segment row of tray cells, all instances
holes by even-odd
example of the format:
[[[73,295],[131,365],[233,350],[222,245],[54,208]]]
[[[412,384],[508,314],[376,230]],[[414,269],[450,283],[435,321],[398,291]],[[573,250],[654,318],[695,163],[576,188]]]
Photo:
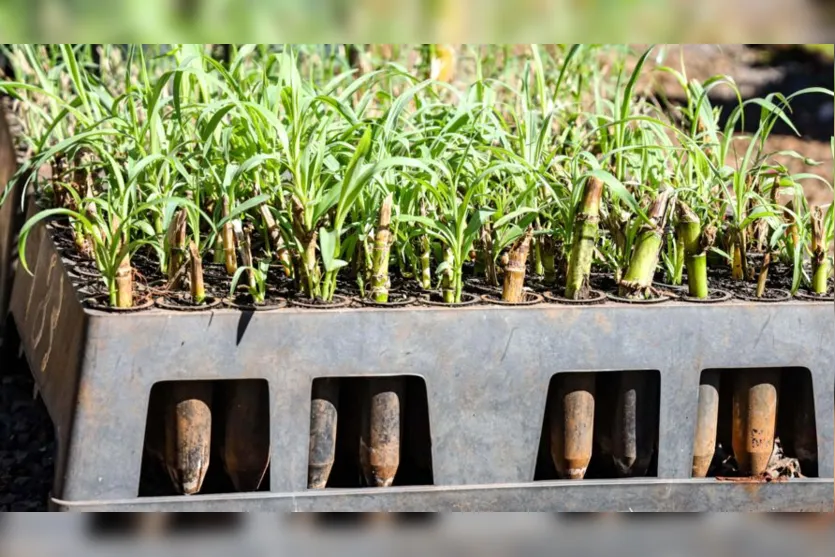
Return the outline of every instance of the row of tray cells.
[[[266,381],[261,380],[162,382],[151,391],[139,496],[268,491],[270,450],[269,395]],[[411,376],[315,379],[312,386],[308,472],[308,489],[433,485],[431,440],[426,387],[422,378]],[[709,370],[702,373],[693,454],[693,477],[787,475],[817,476],[817,446],[811,376],[805,368],[752,370]],[[660,373],[656,371],[557,373],[550,382],[533,480],[573,480],[657,476]]]

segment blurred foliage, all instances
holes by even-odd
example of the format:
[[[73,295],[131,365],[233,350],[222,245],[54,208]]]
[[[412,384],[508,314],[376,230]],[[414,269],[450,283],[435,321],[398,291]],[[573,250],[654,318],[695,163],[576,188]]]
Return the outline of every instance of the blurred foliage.
[[[81,37],[99,42],[126,41],[159,42],[172,39],[195,41],[199,40],[309,42],[364,40],[377,43],[396,40],[446,42],[458,41],[479,42],[551,42],[558,37],[562,40],[639,42],[652,37],[657,41],[724,42],[803,42],[827,36],[810,0],[760,0],[755,11],[739,2],[704,0],[697,3],[684,0],[517,0],[513,2],[498,0],[415,0],[391,2],[380,0],[246,0],[125,0],[117,3],[100,0],[0,0],[0,39],[7,41],[78,41]]]

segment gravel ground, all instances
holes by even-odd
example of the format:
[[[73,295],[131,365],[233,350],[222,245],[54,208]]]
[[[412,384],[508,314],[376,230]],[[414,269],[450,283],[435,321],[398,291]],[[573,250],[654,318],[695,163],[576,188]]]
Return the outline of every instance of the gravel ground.
[[[53,475],[55,441],[52,426],[43,403],[34,394],[34,385],[24,359],[18,358],[16,344],[7,339],[0,352],[0,511],[45,510]],[[745,96],[762,95],[776,91],[787,93],[812,84],[833,88],[832,61],[816,60],[789,52],[770,59],[771,64],[765,64],[763,51],[739,45],[728,45],[720,48],[702,45],[669,45],[667,63],[676,67],[681,48],[690,78],[704,79],[718,73],[733,75]],[[772,136],[769,145],[776,149],[794,149],[815,159],[826,161],[822,166],[808,167],[800,161],[789,161],[794,172],[808,171],[820,174],[831,181],[833,177],[833,165],[829,148],[829,139],[833,132],[832,100],[827,103],[810,102],[795,106],[795,119],[804,137],[800,138],[785,134]],[[807,195],[813,203],[828,203],[832,201],[832,192],[810,180],[806,185]],[[661,89],[672,99],[676,98],[678,86],[672,81],[658,78],[647,85]],[[714,102],[724,101],[718,90]]]

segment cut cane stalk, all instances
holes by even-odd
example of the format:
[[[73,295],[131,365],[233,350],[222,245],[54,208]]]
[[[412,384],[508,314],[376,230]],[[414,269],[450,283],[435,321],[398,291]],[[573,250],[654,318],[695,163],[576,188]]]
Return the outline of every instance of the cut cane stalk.
[[[225,414],[225,424],[220,453],[224,467],[237,491],[242,492],[257,491],[264,479],[270,460],[270,449],[269,426],[270,417],[268,397],[263,396],[262,385],[257,381],[246,380],[240,381],[223,382],[223,391]]]
[[[393,196],[390,192],[384,200],[379,213],[379,219],[373,246],[372,259],[371,296],[376,302],[383,303],[388,302],[390,281],[388,272],[391,237],[390,226],[393,200]]]
[[[589,278],[595,245],[598,233],[600,203],[603,191],[603,182],[597,178],[592,177],[586,183],[581,202],[575,217],[572,246],[569,260],[565,293],[566,298],[573,299],[586,299],[589,292]]]
[[[204,381],[176,382],[170,385],[165,410],[165,464],[176,491],[186,495],[196,494],[201,490],[210,461],[212,413],[212,383]]]
[[[661,192],[650,207],[648,215],[651,223],[644,226],[639,233],[629,266],[620,284],[619,293],[621,297],[645,297],[649,291],[658,262],[659,252],[663,242],[667,204],[671,190],[667,189]]]
[[[619,374],[617,397],[615,408],[614,430],[612,436],[612,451],[617,473],[623,477],[640,477],[646,474],[653,455],[656,439],[655,421],[658,415],[658,396],[655,382],[649,373],[638,371],[624,371]]]
[[[551,454],[555,467],[560,478],[584,479],[592,454],[594,434],[595,394],[595,375],[591,373],[567,373],[560,377],[550,415],[550,432]]]
[[[362,424],[360,440],[360,462],[365,484],[371,487],[391,487],[400,464],[401,417],[401,402],[403,394],[403,382],[400,378],[384,377],[369,380],[362,410]]]
[[[712,245],[715,238],[715,228],[709,227],[702,232],[698,216],[684,203],[678,203],[678,223],[676,231],[683,247],[685,265],[687,269],[689,294],[691,297],[703,299],[708,297],[707,258],[707,252]]]
[[[738,373],[735,379],[733,402],[733,450],[741,472],[756,477],[766,471],[773,449],[779,387],[779,372],[775,370],[746,370]]]
[[[707,474],[715,452],[717,436],[719,405],[719,373],[714,371],[703,372],[699,388],[698,406],[696,424],[696,432],[694,440],[692,468],[692,478],[704,478]]]
[[[828,289],[828,280],[830,273],[830,265],[827,252],[828,248],[825,241],[824,224],[824,214],[823,210],[820,206],[816,206],[811,216],[812,232],[812,268],[813,272],[812,281],[812,291],[816,294],[822,295],[827,293]]]
[[[524,301],[524,283],[526,271],[526,264],[533,235],[532,229],[529,227],[524,236],[520,238],[510,247],[508,255],[508,264],[505,270],[503,281],[502,300],[506,302],[517,303]]]
[[[337,426],[339,407],[339,384],[335,379],[327,378],[314,381],[313,386],[310,422],[309,457],[308,470],[308,489],[322,489],[326,487],[329,478],[335,461]]]
[[[202,260],[197,245],[191,240],[189,244],[190,264],[190,287],[192,299],[195,304],[202,304],[205,300],[205,292],[203,271]]]
[[[223,225],[222,234],[222,244],[226,271],[229,276],[233,276],[237,270],[237,262],[233,226],[232,222],[228,221]],[[223,218],[228,218],[230,214],[230,203],[228,195],[224,195],[222,199],[222,214]]]

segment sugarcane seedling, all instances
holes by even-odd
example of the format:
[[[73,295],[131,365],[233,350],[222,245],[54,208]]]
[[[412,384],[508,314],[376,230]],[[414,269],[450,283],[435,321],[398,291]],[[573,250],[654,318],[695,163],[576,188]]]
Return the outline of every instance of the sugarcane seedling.
[[[360,453],[360,463],[365,485],[371,487],[391,487],[400,464],[401,429],[401,404],[404,386],[402,379],[390,377],[368,379],[361,414]]]
[[[200,306],[205,300],[205,292],[202,259],[198,248],[194,241],[189,241],[189,249],[190,285],[190,291],[193,303]]]
[[[389,193],[385,198],[380,208],[378,224],[374,239],[372,253],[371,286],[371,296],[377,303],[388,303],[390,282],[389,275],[389,264],[391,240],[390,226],[393,200],[393,194]]]
[[[766,471],[773,451],[779,389],[779,370],[765,369],[763,370],[742,370],[736,375],[734,384],[732,420],[732,443],[734,455],[743,474],[756,477]]]
[[[676,233],[682,243],[684,254],[684,260],[688,275],[688,294],[694,298],[705,299],[709,295],[707,271],[707,253],[713,245],[716,235],[716,229],[710,225],[703,230],[699,219],[695,212],[683,202],[679,202],[677,207],[678,217]]]
[[[519,303],[525,301],[524,283],[526,272],[526,265],[533,236],[532,229],[529,227],[523,236],[516,240],[508,249],[508,264],[505,269],[503,279],[502,300],[506,302],[515,303]]]
[[[559,477],[565,479],[583,479],[585,475],[592,456],[594,432],[596,378],[594,373],[566,373],[557,378],[558,383],[550,413],[550,446],[551,456]]]
[[[648,214],[649,222],[644,225],[638,233],[630,262],[624,277],[620,282],[619,295],[623,297],[636,298],[646,298],[650,291],[665,231],[665,222],[667,214],[667,205],[672,189],[666,189],[660,192],[649,208]]]
[[[221,237],[222,239],[222,249],[226,271],[229,276],[233,276],[238,269],[235,245],[235,236],[232,222],[228,220],[223,224]],[[222,198],[222,218],[227,219],[230,214],[230,201],[228,195],[224,194]]]
[[[811,221],[812,235],[811,247],[812,255],[812,291],[816,294],[823,295],[827,293],[828,289],[828,281],[831,271],[828,253],[829,247],[825,240],[825,235],[824,212],[822,207],[816,206],[810,216]]]
[[[169,225],[166,236],[167,258],[167,271],[170,288],[179,289],[182,285],[182,275],[180,271],[185,262],[186,236],[187,235],[186,220],[187,215],[185,209],[182,208],[176,211]]]
[[[658,401],[657,383],[649,373],[640,371],[625,371],[619,373],[612,438],[612,454],[617,474],[622,477],[640,477],[646,474],[653,456],[656,440],[656,422],[658,418]]]
[[[565,297],[571,299],[584,299],[588,297],[589,291],[589,278],[596,240],[598,235],[600,204],[603,191],[603,181],[591,176],[586,182],[581,200],[575,217],[571,252],[569,259],[565,292]]]
[[[719,373],[715,371],[703,371],[700,381],[695,433],[693,450],[692,473],[692,478],[702,478],[706,477],[716,449],[719,408]]]
[[[262,382],[250,380],[221,382],[225,412],[224,417],[225,422],[220,453],[225,470],[237,491],[242,492],[257,491],[263,481],[270,462],[270,445],[269,426],[270,420],[269,397],[264,394]]]
[[[187,381],[168,384],[168,397],[164,411],[165,441],[165,462],[168,473],[176,490],[180,493],[190,495],[198,493],[202,487],[210,461],[212,425],[212,403],[213,391],[212,384],[207,381]]]
[[[310,421],[308,476],[308,489],[322,489],[326,487],[335,461],[337,428],[339,405],[339,382],[333,378],[314,379],[312,390],[312,397]]]

